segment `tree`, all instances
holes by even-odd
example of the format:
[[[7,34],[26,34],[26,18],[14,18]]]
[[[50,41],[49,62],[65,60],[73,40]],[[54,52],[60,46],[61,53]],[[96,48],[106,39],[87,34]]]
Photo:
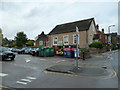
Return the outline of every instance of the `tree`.
[[[7,37],[6,37],[4,38],[3,38],[2,42],[2,46],[8,46],[9,39],[8,41]]]
[[[27,39],[27,35],[23,33],[25,32],[18,32],[15,38],[16,42],[16,46],[18,47],[22,47],[26,45]]]
[[[34,46],[34,42],[36,41],[33,40],[28,40],[26,44],[28,46]]]

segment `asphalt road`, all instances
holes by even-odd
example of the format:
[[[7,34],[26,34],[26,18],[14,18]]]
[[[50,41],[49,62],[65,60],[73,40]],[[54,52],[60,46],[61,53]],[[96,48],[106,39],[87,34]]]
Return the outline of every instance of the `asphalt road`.
[[[118,79],[117,75],[113,77],[104,79],[102,78],[96,78],[80,76],[77,76],[65,74],[53,73],[44,71],[46,68],[55,65],[74,65],[74,59],[72,59],[61,57],[56,57],[58,56],[52,57],[36,57],[29,55],[20,54],[16,54],[16,57],[14,61],[4,61],[0,62],[1,65],[2,63],[2,73],[1,71],[0,76],[2,79],[2,86],[4,86],[14,88],[118,88]],[[111,69],[116,71],[117,73],[118,69],[118,62],[117,64],[118,58],[118,51],[114,52],[111,55],[109,53],[106,53],[102,55],[98,54],[91,56],[93,57],[89,59],[84,61],[80,60],[79,62],[79,66],[88,66],[86,67],[92,66],[99,67],[106,66]],[[110,56],[112,58],[106,58],[104,58],[108,56],[109,57],[109,54]]]

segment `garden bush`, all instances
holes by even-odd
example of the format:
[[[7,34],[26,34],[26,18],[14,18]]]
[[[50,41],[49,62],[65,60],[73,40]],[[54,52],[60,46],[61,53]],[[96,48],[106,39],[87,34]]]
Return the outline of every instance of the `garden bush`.
[[[82,47],[81,52],[89,52],[89,49],[83,48]]]
[[[90,44],[89,47],[97,48],[102,49],[103,47],[103,43],[99,42],[94,42]]]

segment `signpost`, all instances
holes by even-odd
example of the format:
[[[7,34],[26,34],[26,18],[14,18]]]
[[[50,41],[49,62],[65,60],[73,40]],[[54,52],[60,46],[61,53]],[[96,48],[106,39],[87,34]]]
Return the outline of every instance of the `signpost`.
[[[78,40],[79,30],[77,26],[76,27],[76,66],[78,70]]]

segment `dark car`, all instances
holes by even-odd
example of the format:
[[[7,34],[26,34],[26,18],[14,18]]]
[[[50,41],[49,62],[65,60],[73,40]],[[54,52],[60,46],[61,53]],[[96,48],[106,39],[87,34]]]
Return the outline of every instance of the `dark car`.
[[[1,61],[6,60],[10,60],[8,59],[13,60],[14,60],[15,56],[16,55],[7,48],[5,47],[0,47],[0,60],[3,60]]]

